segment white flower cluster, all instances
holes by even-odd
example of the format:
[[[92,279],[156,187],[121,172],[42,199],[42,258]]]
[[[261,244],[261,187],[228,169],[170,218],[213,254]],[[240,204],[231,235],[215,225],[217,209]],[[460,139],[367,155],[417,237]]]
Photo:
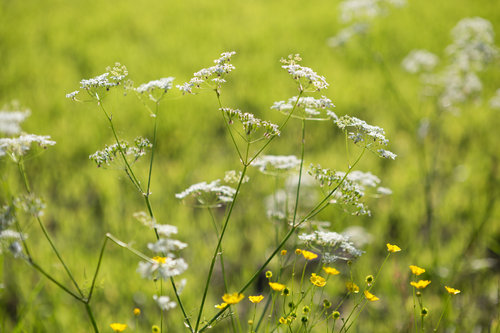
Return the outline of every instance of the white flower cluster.
[[[5,155],[9,155],[14,161],[17,161],[19,156],[25,155],[26,153],[31,147],[33,143],[37,144],[43,148],[47,148],[48,146],[55,145],[55,141],[51,140],[50,136],[42,136],[31,134],[24,134],[20,136],[15,138],[0,138],[0,157]]]
[[[319,120],[338,119],[335,113],[328,109],[334,108],[335,106],[330,99],[324,96],[318,99],[311,97],[302,97],[294,96],[285,101],[279,101],[274,103],[271,109],[275,109],[287,115],[294,111],[291,117],[302,119],[314,119]],[[294,110],[294,106],[295,108],[297,111]]]
[[[20,122],[21,124],[30,114],[30,110],[20,111],[5,111],[1,110],[0,113],[0,133],[8,135],[15,135],[21,132]]]
[[[120,147],[116,143],[109,146],[105,146],[104,150],[97,151],[93,154],[88,157],[96,163],[97,167],[100,167],[105,164],[109,166],[116,156],[120,154],[120,148],[126,156],[132,156],[133,158],[132,162],[134,162],[146,153],[146,149],[150,148],[153,146],[147,138],[137,137],[134,141],[134,145],[129,145],[128,142],[124,141],[121,142]]]
[[[402,60],[402,66],[404,69],[406,71],[413,74],[423,72],[428,72],[433,71],[437,64],[438,64],[439,60],[438,56],[428,51],[424,50],[413,50]]]
[[[339,260],[351,260],[360,257],[364,252],[356,248],[352,242],[350,242],[348,237],[335,232],[323,231],[316,231],[310,234],[302,234],[298,236],[299,240],[303,242],[307,246],[311,247],[322,254],[322,261],[325,263],[330,263]]]
[[[204,68],[193,74],[193,78],[189,81],[181,85],[176,86],[183,94],[188,93],[193,94],[193,88],[201,88],[202,84],[205,84],[209,87],[215,89],[220,89],[221,85],[226,82],[225,76],[236,68],[230,63],[232,56],[236,54],[236,52],[232,51],[230,52],[225,52],[221,54],[220,58],[214,60],[215,65],[208,68]]]
[[[6,251],[6,250],[13,254],[14,257],[20,257],[22,254],[22,250],[21,241],[27,237],[25,235],[13,230],[9,229],[15,221],[14,208],[8,205],[4,205],[3,207],[0,207],[0,255]]]
[[[232,202],[235,194],[236,190],[230,186],[222,185],[221,184],[220,178],[209,183],[203,182],[191,185],[191,186],[182,192],[175,195],[175,197],[179,199],[183,199],[192,198],[196,200],[197,204],[202,207],[217,207],[227,203]]]
[[[172,235],[177,233],[177,227],[169,225],[154,224],[152,227],[156,230],[160,238],[154,243],[148,243],[148,248],[159,256],[157,256],[147,261],[140,262],[137,270],[143,278],[152,279],[159,277],[165,280],[183,273],[188,267],[183,258],[178,258],[175,253],[176,252],[185,248],[188,244],[170,238]]]
[[[347,131],[348,136],[355,144],[359,144],[376,153],[381,157],[389,159],[395,159],[397,155],[389,151],[382,148],[388,145],[388,141],[385,136],[385,131],[380,127],[367,124],[366,122],[355,117],[345,115],[335,121],[336,125],[342,130],[346,132]]]
[[[162,311],[167,311],[176,307],[176,304],[173,300],[172,302],[168,296],[161,296],[153,295],[153,298],[159,307]]]
[[[239,110],[235,109],[227,108],[221,108],[221,111],[227,115],[229,124],[233,124],[233,119],[235,118],[239,120],[243,127],[244,135],[249,136],[255,133],[260,129],[264,130],[263,136],[267,138],[280,135],[280,131],[278,125],[256,118],[253,114],[249,113],[244,113]]]
[[[489,100],[489,104],[492,109],[500,110],[500,89],[497,89],[495,95]]]
[[[299,166],[301,161],[296,156],[292,155],[287,156],[279,155],[264,155],[257,158],[252,162],[251,166],[258,167],[259,171],[265,174],[275,174],[284,173],[295,169]]]
[[[97,91],[99,88],[103,88],[106,90],[119,85],[123,82],[128,75],[128,71],[127,68],[119,63],[115,63],[114,67],[107,67],[105,73],[89,79],[82,79],[80,82],[80,88],[88,91],[93,97],[100,98],[100,97]],[[73,92],[66,94],[66,98],[76,100],[76,97],[79,93],[78,89]]]
[[[289,55],[287,59],[281,59],[281,63],[283,63],[282,68],[286,70],[290,74],[292,78],[298,85],[299,91],[319,91],[323,89],[327,89],[329,85],[326,81],[325,77],[319,75],[310,68],[302,66],[298,63],[302,60],[297,53],[296,55]]]
[[[342,46],[346,44],[350,39],[356,35],[366,33],[364,32],[368,31],[369,25],[365,23],[356,23],[342,29],[334,36],[329,38],[327,41],[328,46],[334,48]]]
[[[405,0],[345,0],[340,3],[340,19],[345,23],[353,21],[368,21],[373,19],[379,16],[387,14],[389,9],[391,6],[398,7],[402,7],[407,4]]]
[[[45,203],[39,198],[32,194],[23,195],[18,197],[13,201],[15,206],[23,210],[27,213],[36,217],[43,216],[45,207],[46,207]]]
[[[456,111],[459,105],[479,97],[483,88],[478,73],[484,70],[486,66],[499,56],[498,48],[494,44],[494,31],[490,22],[479,17],[461,19],[453,29],[451,33],[453,41],[446,49],[448,57],[444,67],[440,71],[420,77],[428,93],[436,96],[439,107],[445,110]],[[417,50],[410,53],[403,61],[403,66],[408,72],[416,73],[422,69],[429,71],[437,62],[437,57],[424,50]]]
[[[175,79],[172,77],[168,77],[166,78],[162,78],[157,80],[153,80],[147,83],[142,84],[138,87],[136,89],[137,92],[142,93],[147,92],[151,92],[154,90],[161,90],[165,92],[171,89],[172,87],[172,83]]]

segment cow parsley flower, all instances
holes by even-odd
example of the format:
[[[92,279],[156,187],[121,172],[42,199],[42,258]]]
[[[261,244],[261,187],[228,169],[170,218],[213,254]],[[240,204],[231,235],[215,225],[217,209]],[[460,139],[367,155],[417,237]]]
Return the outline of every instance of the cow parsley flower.
[[[402,7],[406,4],[406,0],[345,0],[340,3],[340,20],[346,23],[353,21],[369,21],[379,16],[385,15],[388,13],[390,6],[398,7]]]
[[[51,145],[55,145],[57,143],[55,141],[51,140],[50,136],[43,136],[31,134],[24,134],[20,136],[13,138],[0,138],[0,157],[5,155],[9,155],[14,161],[18,161],[18,157],[25,155],[31,148],[32,144],[36,144],[44,149]]]
[[[352,38],[357,35],[363,34],[367,32],[369,25],[365,23],[355,23],[344,28],[342,29],[334,36],[329,38],[327,41],[328,46],[334,48],[339,47],[344,45]]]
[[[322,255],[322,261],[327,264],[339,260],[351,260],[361,256],[363,252],[355,247],[352,242],[349,241],[349,238],[338,233],[334,232],[314,231],[313,233],[309,234],[304,233],[298,236],[299,240],[308,246],[319,251]]]
[[[106,67],[106,72],[93,78],[85,79],[80,80],[80,89],[86,90],[93,99],[99,100],[103,97],[104,93],[112,88],[120,85],[125,79],[128,75],[128,71],[127,68],[119,63],[115,63],[114,67]],[[78,91],[74,91],[74,92],[67,94],[66,97],[75,100],[75,97]]]
[[[188,188],[182,192],[175,195],[177,199],[186,199],[190,197],[197,201],[197,205],[204,207],[218,207],[230,202],[232,202],[236,190],[232,187],[220,184],[221,181],[218,179],[209,183],[203,182],[192,185]]]
[[[388,145],[389,140],[385,136],[385,131],[380,127],[367,124],[366,122],[355,117],[344,115],[335,122],[338,127],[345,132],[347,132],[348,138],[352,140],[356,144],[360,145],[374,152],[381,157],[390,159],[394,159],[397,155],[382,148]]]
[[[299,166],[301,161],[294,155],[285,156],[281,155],[264,155],[257,158],[252,162],[251,166],[258,168],[261,173],[275,175],[285,173],[294,170]]]
[[[262,120],[256,117],[250,113],[244,113],[239,110],[235,109],[227,108],[221,108],[221,110],[227,117],[228,122],[231,126],[235,119],[239,121],[243,128],[243,133],[240,133],[240,135],[246,137],[247,142],[248,141],[252,140],[251,136],[259,131],[263,131],[262,136],[266,138],[270,138],[274,136],[280,136],[280,131],[278,125],[273,124],[267,121]]]
[[[8,135],[15,135],[20,133],[21,129],[20,125],[26,118],[30,116],[30,110],[18,111],[6,111],[2,110],[0,113],[0,133]]]
[[[168,77],[166,78],[162,78],[157,80],[153,80],[149,82],[140,85],[140,86],[134,89],[141,94],[147,94],[151,100],[156,102],[160,100],[170,89],[172,89],[174,78],[172,77]]]
[[[301,60],[300,55],[296,54],[297,55],[289,55],[287,59],[282,58],[280,63],[283,63],[282,68],[286,70],[291,76],[293,80],[297,83],[299,91],[309,91],[313,92],[328,88],[329,85],[324,77],[319,75],[310,68],[299,65],[299,63]]]
[[[233,51],[231,52],[226,52],[222,53],[220,57],[214,60],[215,65],[207,68],[202,69],[197,72],[193,74],[193,78],[189,81],[181,85],[176,86],[183,94],[188,93],[192,94],[195,88],[200,88],[204,85],[209,88],[219,91],[222,85],[226,81],[224,77],[236,68],[230,63],[232,56],[237,53]]]
[[[290,117],[301,119],[324,120],[337,119],[336,114],[332,111],[330,109],[335,107],[331,100],[323,96],[321,98],[317,99],[313,97],[301,97],[295,96],[288,99],[288,101],[283,101],[275,102],[271,108],[271,109],[275,109],[286,115],[290,115],[290,112],[295,111]]]
[[[168,296],[163,296],[153,295],[153,298],[159,307],[162,311],[167,311],[176,307],[176,304],[173,300],[172,302]]]
[[[96,163],[97,167],[101,167],[103,165],[111,165],[111,162],[115,160],[118,155],[120,157],[121,151],[125,154],[123,155],[133,157],[129,163],[133,163],[146,154],[146,150],[151,148],[152,146],[151,142],[147,138],[137,137],[134,141],[134,145],[129,145],[128,141],[122,141],[119,147],[116,143],[109,146],[105,146],[104,150],[97,151],[93,154],[88,157]]]
[[[424,50],[413,50],[402,60],[402,66],[404,69],[406,71],[413,74],[418,73],[423,71],[428,72],[432,71],[436,66],[438,64],[439,60],[438,56],[428,51]]]

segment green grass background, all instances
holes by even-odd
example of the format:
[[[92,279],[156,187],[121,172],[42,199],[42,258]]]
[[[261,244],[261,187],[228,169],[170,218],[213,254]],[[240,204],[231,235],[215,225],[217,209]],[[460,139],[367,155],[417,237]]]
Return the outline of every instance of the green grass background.
[[[106,66],[118,61],[127,66],[132,80],[137,84],[166,76],[174,76],[179,85],[199,69],[208,66],[222,51],[237,51],[233,63],[236,67],[222,93],[222,103],[279,123],[284,117],[268,108],[274,101],[286,99],[296,94],[294,84],[280,67],[279,58],[299,52],[307,65],[326,77],[331,86],[325,94],[335,102],[337,115],[353,115],[384,128],[399,159],[390,162],[369,154],[358,169],[375,173],[394,192],[392,196],[371,202],[373,217],[352,217],[330,208],[319,217],[332,222],[332,230],[340,231],[350,225],[362,225],[375,237],[354,269],[359,279],[376,271],[384,258],[386,241],[401,245],[403,252],[392,258],[383,271],[376,292],[383,301],[362,313],[354,332],[407,332],[412,312],[407,266],[414,263],[427,268],[432,284],[425,291],[434,324],[444,303],[442,284],[453,284],[464,292],[453,300],[453,306],[445,318],[444,326],[460,332],[485,331],[498,324],[498,262],[488,269],[472,268],[477,259],[499,258],[500,241],[498,197],[498,111],[489,110],[486,101],[500,85],[500,74],[498,61],[481,74],[484,86],[482,101],[465,105],[459,115],[442,115],[440,142],[417,143],[416,124],[408,121],[410,111],[420,118],[433,114],[431,103],[421,102],[419,80],[400,69],[400,61],[414,48],[424,48],[443,57],[445,46],[451,42],[449,31],[461,18],[479,16],[491,21],[498,36],[500,29],[500,11],[496,0],[413,1],[375,21],[366,38],[355,38],[342,49],[330,49],[325,42],[343,27],[338,18],[338,1],[110,1],[0,1],[0,104],[16,99],[33,111],[23,128],[26,132],[52,136],[58,144],[26,163],[34,189],[47,203],[44,221],[78,280],[89,287],[105,232],[111,233],[143,250],[153,236],[132,218],[132,213],[144,209],[142,200],[118,169],[97,170],[87,156],[113,141],[106,119],[93,103],[77,104],[65,98],[65,94],[79,88],[79,80],[103,73]],[[201,275],[207,270],[215,242],[208,214],[180,204],[173,196],[191,184],[223,177],[224,170],[239,169],[237,157],[226,135],[214,95],[208,91],[193,97],[174,92],[162,104],[151,200],[159,222],[179,226],[179,238],[190,245],[183,253],[191,268],[183,275],[189,280],[183,295],[190,315],[195,315],[202,289]],[[2,260],[3,287],[0,291],[0,330],[7,332],[87,332],[91,330],[84,308],[18,260],[5,256]],[[126,322],[133,326],[132,309],[136,306],[143,308],[138,327],[145,333],[160,319],[151,297],[156,286],[138,276],[136,258],[122,248],[108,246],[93,305],[102,332],[110,331],[109,322]],[[273,226],[266,219],[261,198],[273,191],[268,179],[250,169],[251,182],[244,187],[224,248],[232,287],[238,288],[272,249]],[[330,123],[308,125],[306,162],[342,169],[346,167],[342,135]],[[106,102],[111,109],[120,136],[130,140],[139,135],[151,137],[152,120],[134,97],[113,93]],[[438,156],[439,173],[435,187],[435,218],[430,230],[423,227],[425,217],[422,170],[423,156]],[[37,260],[62,281],[68,282],[35,223],[27,217],[23,221]],[[299,123],[293,122],[265,153],[299,155]],[[16,169],[3,158],[1,165],[4,197],[19,190]],[[169,312],[167,326],[172,333],[183,330],[178,309]],[[221,288],[220,274],[215,276],[207,308],[220,301]],[[401,97],[396,98],[380,64],[382,58]],[[464,247],[472,233],[484,221],[484,226],[465,256]],[[145,176],[146,162],[137,164]],[[373,53],[365,47],[369,40]],[[457,177],[462,170],[467,177]]]

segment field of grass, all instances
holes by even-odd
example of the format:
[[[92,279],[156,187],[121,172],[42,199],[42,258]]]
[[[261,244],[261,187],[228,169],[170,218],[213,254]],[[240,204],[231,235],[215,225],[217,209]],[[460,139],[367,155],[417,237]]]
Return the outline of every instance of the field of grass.
[[[463,291],[452,298],[440,325],[440,332],[497,332],[499,328],[500,262],[499,143],[500,110],[489,107],[488,101],[500,87],[500,62],[497,56],[478,74],[483,86],[476,98],[465,101],[452,112],[437,109],[434,98],[425,96],[418,75],[406,73],[400,63],[412,49],[425,49],[439,56],[442,68],[447,60],[445,48],[452,42],[451,29],[464,17],[481,17],[491,22],[497,37],[500,32],[500,9],[495,0],[451,1],[409,0],[405,7],[394,8],[372,21],[369,31],[334,49],[327,42],[345,26],[339,19],[339,1],[143,1],[0,1],[0,106],[16,100],[32,114],[22,125],[24,132],[50,136],[58,143],[39,154],[30,154],[24,163],[34,193],[45,201],[43,223],[83,291],[89,291],[106,232],[151,256],[145,244],[154,241],[154,234],[133,218],[133,213],[146,210],[144,202],[119,165],[97,168],[88,156],[115,142],[108,121],[95,103],[76,103],[64,96],[80,87],[79,80],[95,77],[117,62],[126,65],[134,85],[165,77],[175,77],[174,87],[161,102],[150,199],[158,222],[178,226],[176,238],[189,245],[182,253],[190,268],[178,278],[188,280],[182,296],[188,317],[196,319],[208,269],[217,240],[208,211],[184,204],[174,196],[192,184],[224,177],[224,171],[242,168],[223,121],[215,93],[207,89],[194,96],[182,94],[175,86],[189,80],[194,72],[209,65],[224,51],[237,51],[231,62],[236,67],[221,90],[222,105],[239,109],[280,125],[286,117],[269,107],[298,93],[295,84],[281,67],[280,58],[299,53],[306,65],[325,77],[331,87],[319,93],[333,100],[337,116],[350,115],[384,128],[390,149],[398,155],[394,162],[367,152],[355,169],[375,173],[393,194],[368,201],[372,216],[353,216],[332,205],[319,214],[316,219],[331,222],[330,231],[341,232],[352,226],[361,226],[370,236],[364,236],[363,255],[352,264],[352,273],[360,283],[369,274],[375,275],[387,254],[386,243],[397,244],[403,249],[385,263],[373,291],[381,300],[368,304],[350,330],[354,332],[411,332],[415,327],[409,264],[426,268],[425,279],[433,281],[425,290],[428,333],[435,326],[448,298],[443,286],[450,285]],[[0,332],[93,332],[85,308],[31,267],[5,251],[0,266]],[[286,232],[268,220],[264,200],[275,190],[275,180],[249,166],[250,181],[242,185],[223,244],[228,291],[237,291],[270,255]],[[151,325],[160,325],[160,311],[152,299],[160,285],[142,278],[137,272],[138,257],[108,241],[91,306],[100,332],[111,332],[110,322],[128,323],[127,332],[151,332]],[[344,133],[330,122],[307,122],[304,168],[312,163],[345,172],[348,166]],[[112,89],[105,98],[119,137],[131,141],[138,136],[152,138],[153,119],[135,95]],[[72,285],[34,218],[19,212],[19,220],[36,261],[66,286]],[[301,122],[291,118],[281,136],[266,148],[264,154],[301,156]],[[0,157],[1,205],[7,204],[24,189],[17,165],[5,156]],[[224,290],[223,275],[216,264],[202,321],[212,319]],[[186,332],[179,306],[165,314],[163,332]],[[244,295],[270,294],[264,276],[251,285]],[[148,157],[133,165],[143,185],[147,182]],[[252,306],[243,303],[238,309],[244,329]],[[331,288],[334,304],[341,299],[344,281]],[[349,270],[345,262],[337,262],[341,282],[349,278]],[[225,319],[211,330],[217,332],[232,331],[230,320]],[[300,244],[294,235],[285,246],[290,256]],[[222,208],[212,210],[216,219],[222,221],[227,211]],[[277,273],[281,264],[275,258],[267,268]],[[137,306],[143,312],[136,319],[131,311]],[[351,162],[360,150],[351,145]],[[420,134],[425,123],[429,124],[427,137]],[[161,286],[172,297],[169,283]],[[283,187],[284,178],[277,179],[276,184]]]

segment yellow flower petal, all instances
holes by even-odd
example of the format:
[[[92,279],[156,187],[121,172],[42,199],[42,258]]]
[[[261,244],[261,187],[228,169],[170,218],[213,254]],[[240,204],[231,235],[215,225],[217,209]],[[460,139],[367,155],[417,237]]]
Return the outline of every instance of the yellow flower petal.
[[[414,265],[410,265],[409,267],[412,273],[418,276],[419,275],[420,275],[425,272],[425,269]]]
[[[251,302],[255,304],[259,303],[260,302],[264,299],[264,296],[260,295],[258,296],[250,296],[248,297],[250,301]]]
[[[125,324],[117,323],[114,323],[110,324],[110,326],[113,330],[115,332],[123,332],[127,327],[127,325]]]
[[[347,282],[346,283],[346,287],[349,292],[354,293],[358,293],[359,291],[359,287],[353,282],[349,281]]]
[[[378,297],[372,294],[367,290],[366,291],[365,289],[364,294],[367,299],[367,300],[372,301],[378,301],[379,299]]]
[[[239,293],[233,293],[231,294],[224,294],[224,296],[222,296],[223,301],[228,304],[236,304],[240,302],[244,297],[244,295]]]
[[[301,253],[307,261],[308,260],[312,260],[317,258],[318,256],[318,255],[312,252],[306,250],[302,250]]]
[[[341,273],[336,269],[332,267],[323,267],[323,269],[327,274],[332,275],[337,275]]]
[[[418,289],[423,289],[427,287],[431,282],[432,281],[426,280],[420,280],[417,282],[412,281],[409,283],[413,286]]]
[[[393,245],[389,243],[386,244],[386,245],[389,252],[392,253],[401,251],[401,247],[400,249],[397,245]]]
[[[445,288],[449,294],[455,295],[461,292],[460,290],[452,288],[452,287],[445,286]]]
[[[282,291],[286,286],[282,284],[274,282],[269,282],[269,286],[275,291]]]
[[[326,285],[326,281],[323,277],[319,276],[314,273],[313,272],[310,278],[311,283],[318,287],[323,287]]]
[[[227,307],[228,304],[226,303],[223,303],[215,305],[216,308],[219,309],[225,309],[223,308]]]

